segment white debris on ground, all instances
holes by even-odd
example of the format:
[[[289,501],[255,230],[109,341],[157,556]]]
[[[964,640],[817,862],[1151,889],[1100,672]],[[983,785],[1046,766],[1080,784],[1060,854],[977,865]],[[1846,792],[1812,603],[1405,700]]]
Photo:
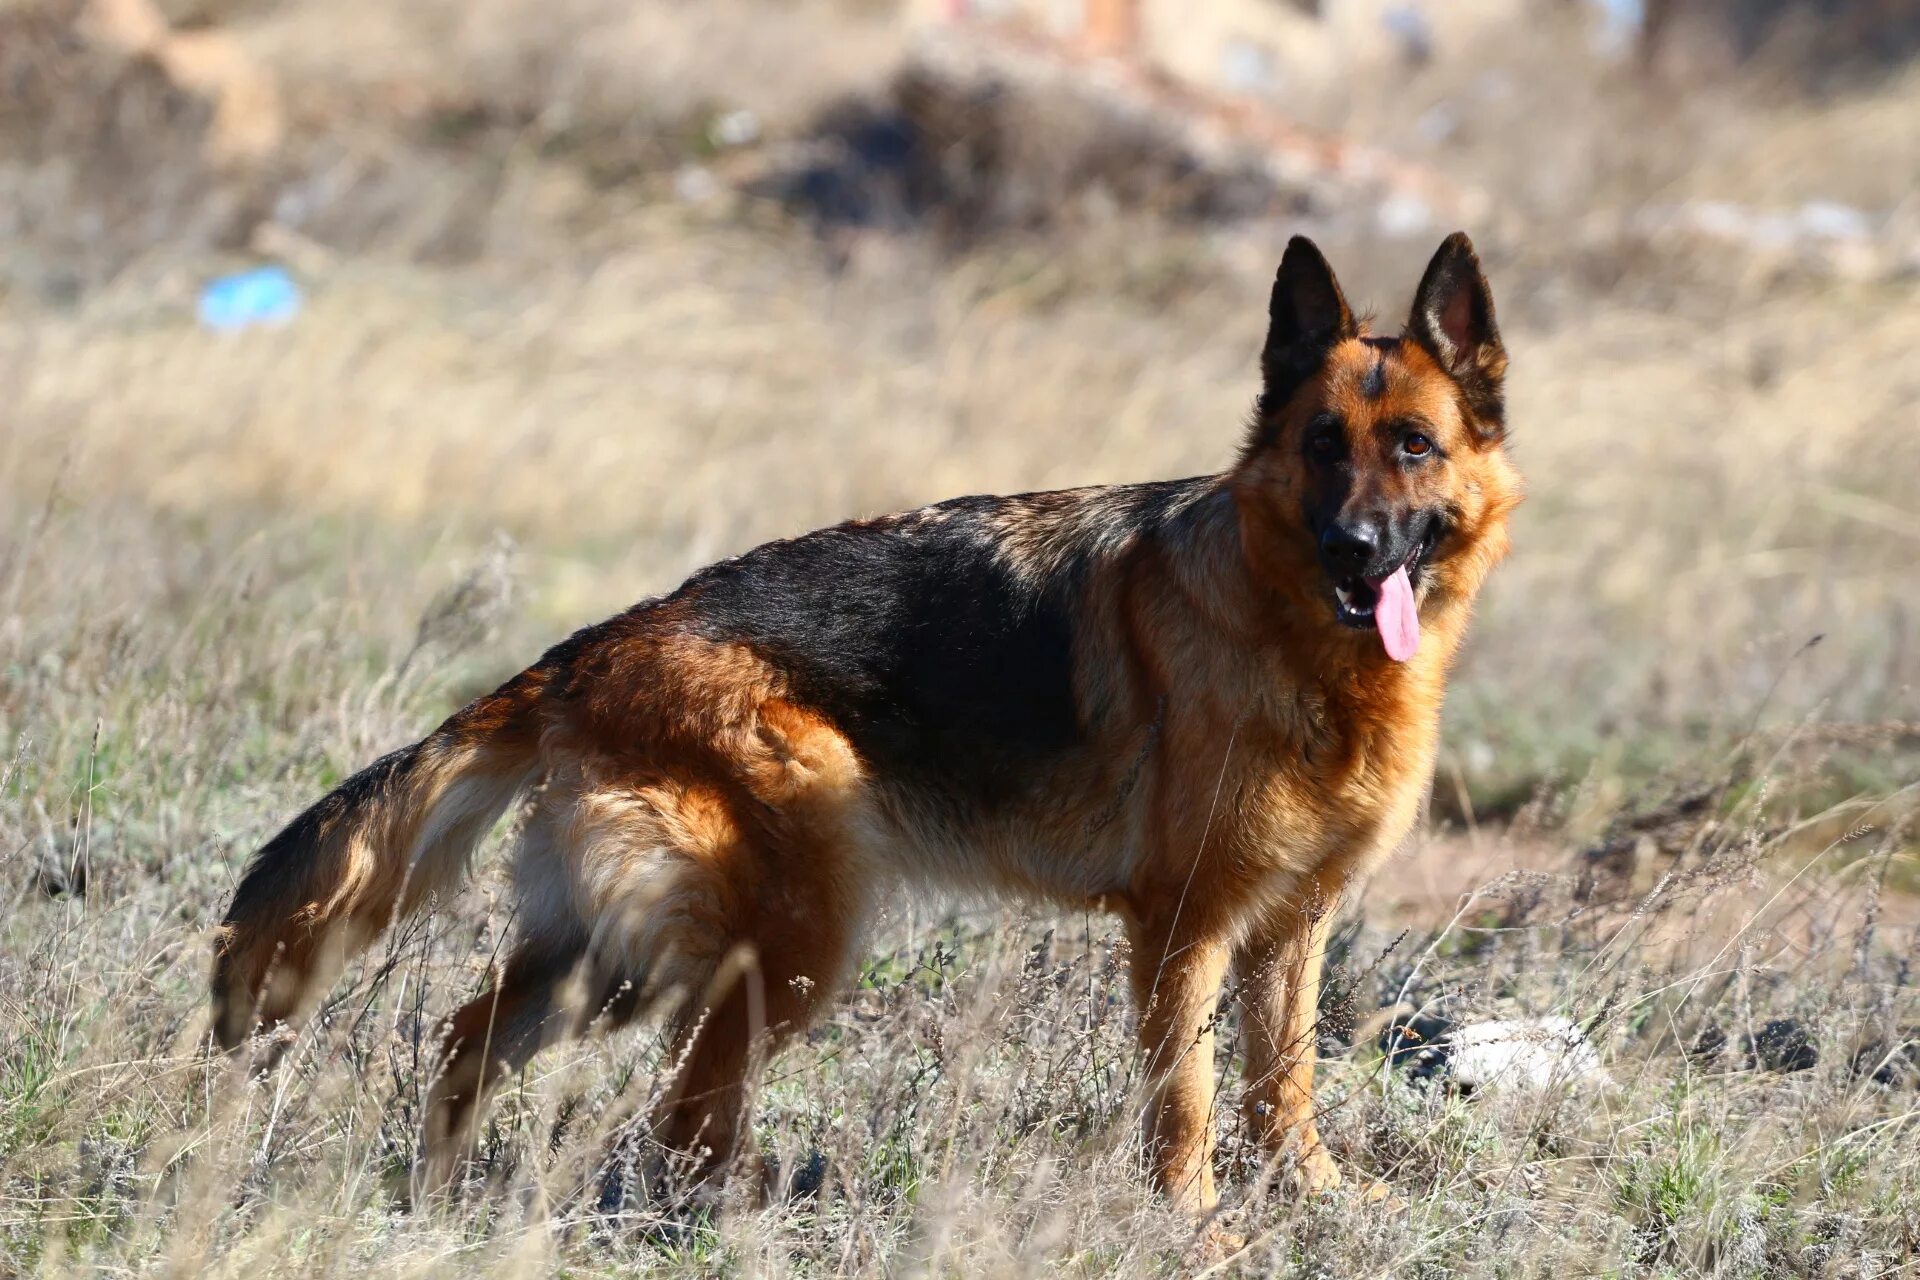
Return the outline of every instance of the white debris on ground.
[[[1532,1091],[1609,1084],[1596,1049],[1574,1022],[1562,1016],[1487,1021],[1454,1026],[1441,1038],[1412,1056],[1411,1075],[1442,1081],[1464,1091]]]

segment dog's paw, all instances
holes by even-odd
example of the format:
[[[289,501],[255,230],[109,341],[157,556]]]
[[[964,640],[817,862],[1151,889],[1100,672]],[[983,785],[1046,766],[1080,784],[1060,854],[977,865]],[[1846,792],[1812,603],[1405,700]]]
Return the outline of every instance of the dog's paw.
[[[1296,1156],[1292,1172],[1292,1182],[1301,1195],[1311,1197],[1333,1192],[1342,1185],[1343,1179],[1338,1167],[1323,1145],[1316,1140]]]
[[[1247,1237],[1217,1217],[1213,1217],[1199,1224],[1185,1254],[1186,1263],[1196,1267],[1209,1268],[1218,1265],[1245,1251],[1248,1245]]]

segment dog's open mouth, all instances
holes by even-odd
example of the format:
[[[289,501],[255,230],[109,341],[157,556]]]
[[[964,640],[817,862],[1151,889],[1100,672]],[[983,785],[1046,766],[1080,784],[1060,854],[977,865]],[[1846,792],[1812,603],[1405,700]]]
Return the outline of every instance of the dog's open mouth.
[[[1378,611],[1385,595],[1397,579],[1405,578],[1407,588],[1417,587],[1422,567],[1417,554],[1387,575],[1376,577],[1350,577],[1339,580],[1333,586],[1341,623],[1357,629],[1373,629],[1376,625]]]
[[[1337,582],[1333,588],[1338,603],[1340,620],[1346,625],[1359,629],[1372,629],[1380,592],[1375,580],[1362,577],[1350,577]]]
[[[1376,630],[1389,657],[1400,663],[1409,660],[1417,650],[1420,639],[1420,626],[1415,591],[1436,537],[1432,529],[1409,553],[1404,560],[1389,573],[1377,576],[1349,576],[1333,583],[1338,621],[1351,628]]]

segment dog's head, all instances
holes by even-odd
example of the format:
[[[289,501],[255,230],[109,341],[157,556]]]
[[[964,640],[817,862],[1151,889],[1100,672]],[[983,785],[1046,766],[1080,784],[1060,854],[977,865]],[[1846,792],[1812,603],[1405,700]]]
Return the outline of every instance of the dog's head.
[[[1409,318],[1400,337],[1374,337],[1356,320],[1325,258],[1309,240],[1296,237],[1284,253],[1271,296],[1257,419],[1233,480],[1252,557],[1271,587],[1331,628],[1345,627],[1402,662],[1418,651],[1422,618],[1469,600],[1507,547],[1507,517],[1521,496],[1518,478],[1505,456],[1504,375],[1507,363],[1487,282],[1467,236],[1455,233],[1439,247],[1417,288]]]

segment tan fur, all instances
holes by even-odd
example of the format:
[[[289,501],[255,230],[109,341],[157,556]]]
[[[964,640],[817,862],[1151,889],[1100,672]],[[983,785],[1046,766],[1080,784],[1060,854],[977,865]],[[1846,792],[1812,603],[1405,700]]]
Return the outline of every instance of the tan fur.
[[[878,775],[845,726],[810,705],[791,670],[750,646],[701,638],[698,596],[671,597],[578,637],[494,695],[459,713],[389,773],[353,785],[352,805],[313,829],[311,863],[289,890],[239,902],[220,957],[223,1039],[257,1012],[290,1017],[329,979],[338,958],[448,879],[513,787],[539,776],[516,868],[522,936],[493,990],[453,1014],[425,1138],[429,1173],[444,1179],[470,1140],[488,1090],[552,1039],[659,1007],[672,1019],[681,1069],[654,1123],[658,1137],[700,1169],[722,1168],[738,1154],[754,1061],[803,1027],[850,973],[868,915],[888,893],[935,886],[1116,911],[1128,930],[1150,1100],[1147,1146],[1156,1180],[1182,1205],[1212,1207],[1213,1008],[1226,973],[1240,975],[1249,1066],[1248,1121],[1314,1187],[1338,1179],[1314,1129],[1313,1016],[1328,922],[1336,905],[1399,845],[1417,818],[1433,768],[1445,679],[1482,581],[1504,552],[1520,485],[1498,442],[1435,360],[1409,341],[1385,358],[1356,332],[1331,343],[1312,378],[1278,407],[1233,470],[1185,490],[1148,534],[1125,518],[1122,490],[1086,490],[1002,500],[984,520],[1000,563],[1017,579],[1042,581],[1079,556],[1070,670],[1080,741],[1059,755],[1031,799],[958,819]],[[1303,514],[1310,476],[1292,442],[1312,416],[1337,410],[1354,444],[1356,492],[1449,509],[1453,532],[1419,584],[1423,644],[1408,663],[1385,661],[1377,637],[1335,624]],[[1373,458],[1374,425],[1417,413],[1449,462],[1408,468]],[[960,518],[940,507],[851,528],[910,533]]]

